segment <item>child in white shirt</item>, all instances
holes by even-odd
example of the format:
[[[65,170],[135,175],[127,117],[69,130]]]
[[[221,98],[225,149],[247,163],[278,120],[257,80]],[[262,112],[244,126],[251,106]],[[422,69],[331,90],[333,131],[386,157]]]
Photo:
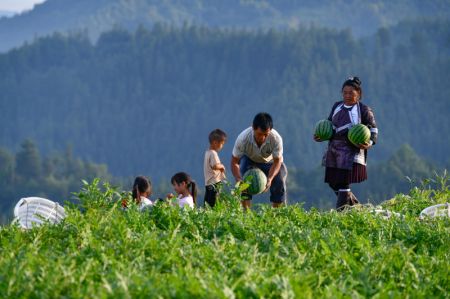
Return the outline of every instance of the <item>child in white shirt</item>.
[[[196,199],[197,191],[196,184],[187,173],[179,172],[174,175],[171,179],[171,182],[173,186],[174,190],[178,195],[176,199],[175,205],[177,205],[180,207],[186,207],[194,208],[196,203]]]
[[[151,200],[149,198],[152,192],[152,186],[150,180],[143,176],[137,176],[135,179],[132,190],[132,196],[135,201],[138,205],[141,211],[147,207],[152,206],[153,204]]]

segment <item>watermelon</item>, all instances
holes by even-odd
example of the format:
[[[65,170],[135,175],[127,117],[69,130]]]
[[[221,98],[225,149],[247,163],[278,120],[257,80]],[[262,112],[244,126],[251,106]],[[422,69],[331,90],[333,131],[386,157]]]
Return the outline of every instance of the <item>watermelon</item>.
[[[267,182],[267,178],[263,171],[257,168],[251,168],[244,173],[243,179],[244,181],[249,183],[250,185],[247,190],[248,194],[255,195],[261,193],[265,190]]]
[[[333,131],[333,129],[332,122],[326,119],[318,121],[315,127],[315,135],[321,139],[322,140],[328,140],[332,137]]]
[[[348,131],[348,139],[355,145],[364,144],[368,142],[369,142],[371,134],[369,128],[366,126],[362,124],[358,124],[354,126]]]

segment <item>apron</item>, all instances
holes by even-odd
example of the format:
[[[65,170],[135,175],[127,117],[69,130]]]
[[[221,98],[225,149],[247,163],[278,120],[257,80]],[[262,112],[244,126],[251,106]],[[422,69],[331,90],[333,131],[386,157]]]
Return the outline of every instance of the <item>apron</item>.
[[[322,163],[325,167],[327,167],[351,170],[354,162],[365,165],[365,161],[364,150],[358,148],[349,141],[347,137],[348,130],[355,124],[361,123],[361,114],[359,106],[357,104],[351,107],[347,108],[342,104],[341,104],[336,107],[331,120],[334,128],[335,128],[335,133],[329,143],[328,148],[324,155]],[[356,118],[352,112],[353,109],[357,109],[358,115]]]

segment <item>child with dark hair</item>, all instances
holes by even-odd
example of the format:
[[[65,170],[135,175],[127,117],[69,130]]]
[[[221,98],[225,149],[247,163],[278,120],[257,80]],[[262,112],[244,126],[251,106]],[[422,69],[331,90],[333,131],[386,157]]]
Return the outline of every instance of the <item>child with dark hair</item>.
[[[212,207],[214,207],[216,202],[217,196],[222,186],[222,183],[225,179],[225,166],[221,162],[217,153],[222,149],[227,137],[226,133],[219,129],[214,129],[209,135],[209,143],[210,145],[208,150],[206,150],[204,157],[204,166],[205,188],[206,189],[205,196],[205,206],[207,202],[207,204]]]
[[[149,198],[152,192],[152,186],[150,180],[144,176],[137,176],[134,181],[132,189],[132,197],[137,204],[138,204],[140,210],[142,210],[147,207],[153,205],[152,201]]]
[[[174,190],[178,195],[176,199],[176,203],[179,207],[183,207],[188,206],[186,207],[194,208],[196,203],[197,189],[196,184],[187,173],[183,172],[178,172],[171,178],[171,182],[174,188]],[[173,197],[170,194],[169,197]]]

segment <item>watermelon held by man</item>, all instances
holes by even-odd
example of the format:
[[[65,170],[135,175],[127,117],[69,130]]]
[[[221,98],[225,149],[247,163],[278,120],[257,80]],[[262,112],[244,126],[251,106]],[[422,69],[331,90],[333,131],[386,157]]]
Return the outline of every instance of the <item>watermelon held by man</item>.
[[[348,132],[348,138],[353,144],[357,146],[360,144],[366,144],[369,142],[371,134],[369,128],[363,124],[358,124],[356,125],[351,127],[349,131]]]
[[[333,132],[333,129],[332,122],[326,119],[322,120],[320,120],[320,121],[316,123],[315,129],[315,133],[314,134],[323,141],[325,140],[329,140],[332,136]]]
[[[267,178],[263,171],[258,168],[251,168],[244,173],[243,180],[248,183],[249,183],[249,186],[246,191],[251,195],[255,195],[261,193],[265,190],[267,182]]]

